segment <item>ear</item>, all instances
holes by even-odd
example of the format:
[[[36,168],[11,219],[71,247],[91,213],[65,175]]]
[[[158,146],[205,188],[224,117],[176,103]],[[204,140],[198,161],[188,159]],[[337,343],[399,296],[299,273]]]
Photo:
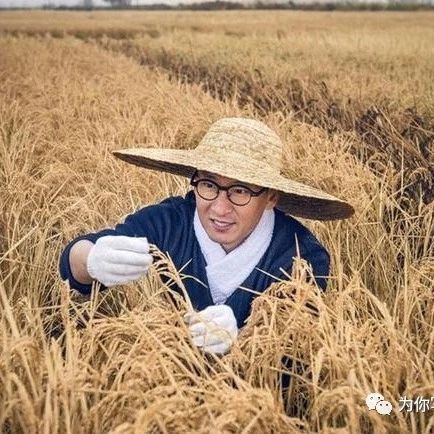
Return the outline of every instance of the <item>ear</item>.
[[[279,199],[279,192],[275,190],[269,190],[267,193],[268,197],[266,207],[266,209],[271,209],[275,207]]]

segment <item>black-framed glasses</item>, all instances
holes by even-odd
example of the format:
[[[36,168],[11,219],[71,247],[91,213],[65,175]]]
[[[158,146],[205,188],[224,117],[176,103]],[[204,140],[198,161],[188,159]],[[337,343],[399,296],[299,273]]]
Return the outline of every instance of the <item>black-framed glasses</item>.
[[[191,178],[190,183],[195,189],[198,194],[202,199],[210,201],[215,200],[218,196],[221,190],[226,191],[227,197],[234,205],[241,206],[245,206],[250,202],[252,197],[259,196],[269,188],[263,188],[258,191],[254,191],[248,187],[240,184],[234,184],[227,187],[221,186],[212,180],[205,178],[195,180],[197,173],[196,171]]]

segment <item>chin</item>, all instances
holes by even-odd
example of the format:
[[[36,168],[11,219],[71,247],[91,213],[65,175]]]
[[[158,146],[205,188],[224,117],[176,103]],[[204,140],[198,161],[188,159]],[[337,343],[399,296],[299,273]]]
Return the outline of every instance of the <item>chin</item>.
[[[212,234],[212,236],[210,236],[210,239],[215,242],[222,244],[226,244],[232,242],[227,237],[217,234]]]
[[[224,245],[231,244],[235,241],[234,240],[224,235],[218,234],[213,233],[210,237],[211,240],[218,243]]]

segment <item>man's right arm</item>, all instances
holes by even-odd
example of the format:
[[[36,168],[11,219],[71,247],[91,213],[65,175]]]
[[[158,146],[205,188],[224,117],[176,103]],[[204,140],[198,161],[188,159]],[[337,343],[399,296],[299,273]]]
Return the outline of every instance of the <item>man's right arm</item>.
[[[152,240],[155,233],[153,225],[146,218],[146,213],[139,211],[126,217],[124,222],[117,225],[112,229],[104,229],[98,232],[90,233],[77,237],[67,244],[60,256],[59,270],[61,277],[64,281],[68,281],[70,287],[77,290],[83,294],[90,294],[92,287],[92,283],[96,280],[89,274],[88,261],[91,251],[100,238],[111,236],[144,237],[146,230],[146,235],[151,242],[156,242]],[[108,287],[100,281],[101,287],[102,291]]]
[[[100,279],[92,278],[100,274],[101,269],[107,278],[106,282],[111,285],[118,284],[125,279],[125,274],[139,274],[134,266],[138,266],[137,262],[149,262],[145,258],[133,259],[133,267],[128,266],[129,259],[123,253],[122,263],[127,266],[121,269],[113,270],[106,264],[113,262],[111,257],[106,257],[112,249],[119,250],[135,251],[138,249],[141,254],[148,244],[155,244],[159,249],[164,251],[168,242],[171,238],[169,229],[173,226],[174,219],[179,220],[172,204],[180,200],[179,198],[170,198],[158,204],[145,207],[125,218],[124,222],[111,229],[104,229],[98,232],[90,233],[78,237],[67,244],[60,256],[59,270],[62,279],[69,282],[69,286],[84,294],[90,294],[93,281],[100,281],[102,290],[107,287]],[[147,242],[132,241],[133,245],[125,249],[123,245],[124,241],[108,240],[108,236],[119,236],[137,238],[146,238]],[[96,253],[95,247],[96,243],[101,244],[97,256],[90,252]],[[104,243],[97,241],[105,237]],[[111,271],[115,271],[117,276],[112,275]],[[92,256],[91,264],[88,263]]]
[[[92,283],[93,279],[89,274],[87,268],[87,261],[89,253],[91,249],[95,244],[88,240],[80,240],[72,246],[69,256],[69,261],[71,272],[75,280],[80,283],[84,285],[88,285]]]

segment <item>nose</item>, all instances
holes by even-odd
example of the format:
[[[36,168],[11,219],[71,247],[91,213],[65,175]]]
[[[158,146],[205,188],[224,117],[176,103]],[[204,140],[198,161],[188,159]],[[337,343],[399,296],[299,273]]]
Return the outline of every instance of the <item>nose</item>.
[[[222,216],[226,215],[232,211],[233,209],[233,205],[229,200],[227,196],[227,192],[225,191],[220,191],[219,194],[215,200],[213,200],[211,206],[212,210],[216,216]]]

